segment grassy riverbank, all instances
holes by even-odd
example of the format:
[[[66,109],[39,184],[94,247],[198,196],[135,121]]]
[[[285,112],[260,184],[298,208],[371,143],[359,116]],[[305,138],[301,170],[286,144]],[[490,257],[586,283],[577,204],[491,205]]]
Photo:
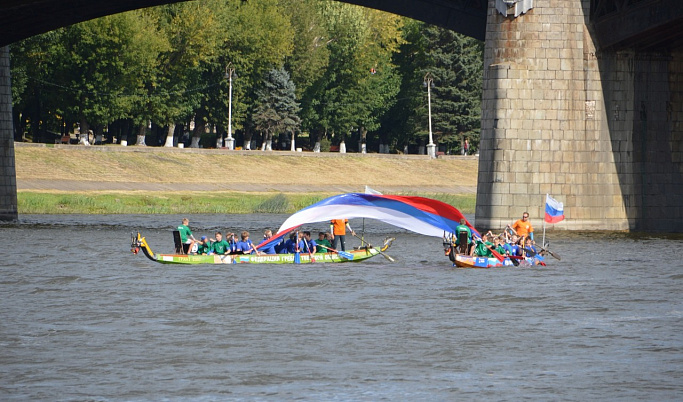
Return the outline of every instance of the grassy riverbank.
[[[185,193],[181,195],[161,195],[149,192],[88,194],[74,193],[54,193],[23,191],[18,194],[19,213],[24,214],[190,214],[213,213],[239,214],[246,213],[292,213],[336,193],[305,193],[285,194],[217,192]],[[466,213],[474,213],[474,195],[434,194],[409,194],[435,198],[452,205]]]
[[[384,193],[425,196],[441,200],[469,213],[474,211],[477,165],[477,158],[442,158],[435,160],[412,156],[318,154],[279,152],[232,152],[221,150],[200,150],[109,146],[103,147],[63,146],[49,147],[18,144],[15,148],[18,191],[18,208],[20,214],[57,214],[62,213],[111,214],[256,213],[290,213],[334,194],[363,190],[366,185]]]

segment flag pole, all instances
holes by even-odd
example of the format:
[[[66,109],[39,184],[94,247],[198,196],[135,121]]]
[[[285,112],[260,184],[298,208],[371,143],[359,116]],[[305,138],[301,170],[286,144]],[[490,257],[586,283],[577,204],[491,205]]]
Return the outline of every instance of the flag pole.
[[[546,194],[546,199],[544,204],[543,229],[543,233],[542,248],[545,248],[545,237],[546,229],[545,210],[545,205],[547,204],[548,194]]]

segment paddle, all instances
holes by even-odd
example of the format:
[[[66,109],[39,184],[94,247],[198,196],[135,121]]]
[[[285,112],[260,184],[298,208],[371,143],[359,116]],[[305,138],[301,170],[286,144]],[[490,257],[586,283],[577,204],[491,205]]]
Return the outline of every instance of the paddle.
[[[501,262],[503,262],[505,257],[498,252],[496,250],[489,246],[486,247],[491,251],[491,252],[494,256],[496,258]]]
[[[325,246],[329,252],[330,251],[336,253],[341,257],[349,260],[353,260],[354,259],[354,255],[351,253],[344,251],[339,251],[334,249],[330,247]]]
[[[310,261],[311,263],[315,263],[315,259],[312,254],[310,250],[310,248],[307,240],[304,237],[304,242],[309,255]]]
[[[540,265],[544,266],[548,265],[543,261],[543,257],[533,250],[529,248],[525,247],[522,249],[531,257],[536,257],[536,259],[539,263]]]
[[[297,230],[295,240],[295,248],[294,263],[296,264],[300,264],[301,262],[300,258],[299,241],[299,233]]]
[[[537,254],[537,252],[536,252],[530,248],[524,247],[523,246],[523,250],[531,257],[535,257]]]
[[[519,262],[517,256],[508,255],[508,257],[514,266],[519,266]]]
[[[541,251],[545,251],[549,253],[552,257],[558,260],[561,260],[561,257],[557,254],[547,249],[548,246],[549,248],[549,243],[547,243],[541,249]]]
[[[375,247],[376,250],[384,257],[391,262],[395,262],[395,259],[381,251],[380,249]],[[352,234],[356,237],[360,239],[362,240],[360,241],[364,241],[364,240],[355,234]],[[373,247],[369,244],[368,242],[368,246],[371,247]]]

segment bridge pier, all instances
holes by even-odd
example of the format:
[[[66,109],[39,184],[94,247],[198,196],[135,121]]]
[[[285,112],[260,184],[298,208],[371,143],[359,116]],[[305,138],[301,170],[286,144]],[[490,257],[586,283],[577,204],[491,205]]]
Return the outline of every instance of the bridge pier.
[[[0,221],[18,221],[15,159],[13,136],[12,101],[9,48],[8,46],[0,47]]]
[[[683,141],[681,133],[683,70],[680,54],[641,53],[634,51],[598,51],[590,29],[589,14],[590,0],[548,0],[535,2],[534,8],[516,18],[501,15],[495,8],[495,0],[489,0],[484,65],[484,83],[477,205],[475,216],[476,226],[482,229],[500,228],[520,217],[523,211],[528,211],[538,227],[542,222],[546,192],[564,203],[566,220],[554,226],[559,229],[580,230],[636,230],[683,231],[683,185],[681,180]]]

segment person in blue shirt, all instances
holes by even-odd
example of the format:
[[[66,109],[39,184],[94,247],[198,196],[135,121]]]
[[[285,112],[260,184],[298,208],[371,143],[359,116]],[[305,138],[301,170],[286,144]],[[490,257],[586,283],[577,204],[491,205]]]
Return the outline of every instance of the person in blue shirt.
[[[303,234],[304,247],[302,251],[312,254],[316,253],[317,247],[316,241],[312,239],[310,231],[304,231]]]
[[[261,249],[261,252],[265,254],[276,254],[276,246],[280,243],[278,242],[279,243],[274,243],[269,246],[265,247]],[[264,231],[264,240],[267,240],[273,237],[272,231],[268,229]]]
[[[304,236],[304,232],[297,232],[298,238],[295,251],[302,252],[307,252],[306,248],[306,244],[307,244]]]
[[[517,235],[512,235],[509,242],[504,242],[503,247],[508,255],[517,256],[521,255],[520,248],[518,243],[519,239]]]
[[[226,229],[226,233],[225,240],[228,245],[226,249],[226,253],[229,254],[237,254],[237,239],[234,233],[227,230]]]
[[[261,254],[255,247],[249,238],[249,232],[244,230],[241,234],[241,241],[237,243],[236,247],[239,254],[250,254],[255,253],[260,255]]]
[[[289,239],[285,241],[281,251],[279,252],[283,254],[290,253],[295,253],[296,249],[297,241],[295,241],[296,237],[296,234],[297,233],[293,232],[289,234]]]

